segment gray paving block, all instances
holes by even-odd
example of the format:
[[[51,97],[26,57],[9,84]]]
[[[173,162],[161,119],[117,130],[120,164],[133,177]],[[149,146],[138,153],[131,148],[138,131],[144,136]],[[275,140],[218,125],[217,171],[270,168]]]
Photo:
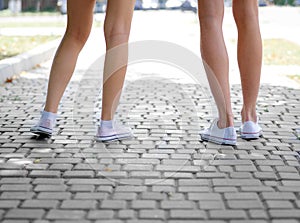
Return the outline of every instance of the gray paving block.
[[[40,219],[44,216],[45,212],[43,209],[11,209],[6,213],[5,218],[9,219]]]
[[[162,220],[166,218],[165,213],[165,212],[166,211],[157,209],[155,210],[140,210],[139,213],[139,218],[144,219],[162,219]]]
[[[35,195],[35,193],[33,192],[3,192],[0,197],[2,199],[9,199],[13,200],[24,199],[30,199],[34,197]]]
[[[0,200],[0,208],[2,209],[6,209],[11,208],[9,209],[17,208],[19,206],[20,202],[20,200]]]
[[[263,207],[263,203],[258,200],[228,200],[227,203],[229,208],[234,209],[262,209]]]
[[[25,191],[30,191],[32,189],[32,185],[28,184],[2,184],[0,187],[0,191],[20,191],[18,192]]]
[[[210,210],[209,213],[210,218],[213,219],[246,219],[247,217],[247,215],[245,211],[241,210]]]
[[[173,219],[182,219],[184,222],[187,219],[206,219],[207,217],[205,211],[197,210],[170,210],[170,218]]]
[[[155,200],[133,200],[131,203],[131,208],[134,209],[155,209],[157,205]]]
[[[72,195],[70,192],[61,192],[57,191],[59,192],[41,192],[37,195],[37,199],[42,199],[51,200],[55,199],[53,200],[59,200],[70,199]]]
[[[83,200],[79,199],[81,200],[64,200],[61,205],[60,208],[63,209],[93,209],[97,208],[97,201],[95,200]]]
[[[26,200],[22,203],[21,207],[24,208],[40,208],[49,209],[53,209],[57,207],[59,203],[59,201],[55,200],[41,200],[36,199],[34,200]]]
[[[125,209],[126,207],[126,201],[122,200],[103,200],[100,205],[100,208],[103,209]]]
[[[90,210],[87,215],[87,218],[90,219],[112,219],[114,215],[114,211],[110,210]]]
[[[271,209],[269,210],[268,211],[269,215],[273,218],[282,218],[286,219],[291,218],[295,218],[299,219],[300,217],[300,213],[298,209],[291,209],[287,210],[277,209]]]
[[[123,219],[131,219],[135,218],[135,211],[130,209],[126,209],[124,210],[119,210],[118,213],[118,218]]]
[[[49,211],[45,218],[51,220],[60,220],[66,219],[70,220],[74,219],[75,220],[80,219],[84,219],[85,215],[86,217],[86,212],[82,210],[63,210],[53,209]]]
[[[162,203],[160,204],[162,209],[193,209],[195,207],[195,203],[192,201],[179,201],[181,202],[175,201],[171,201],[165,200],[160,202]]]
[[[34,191],[39,192],[55,191],[59,191],[62,192],[67,190],[67,186],[62,184],[55,184],[51,185],[50,183],[50,185],[38,184],[34,189]]]

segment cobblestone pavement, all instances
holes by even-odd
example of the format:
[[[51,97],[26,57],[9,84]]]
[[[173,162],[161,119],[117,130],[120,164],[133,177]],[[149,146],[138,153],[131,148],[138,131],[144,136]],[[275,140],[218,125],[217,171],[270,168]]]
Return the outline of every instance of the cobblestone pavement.
[[[99,119],[101,101],[99,96],[101,83],[99,61],[95,61],[88,69],[78,69],[63,98],[56,132],[51,139],[36,138],[29,133],[29,127],[35,122],[44,103],[49,65],[42,65],[15,80],[0,87],[0,219],[2,223],[34,222],[39,223],[55,222],[140,223],[198,223],[204,222],[217,223],[228,222],[232,223],[249,222],[295,223],[300,221],[300,169],[299,165],[300,143],[294,130],[299,127],[300,113],[300,90],[286,87],[262,84],[258,104],[258,110],[265,136],[255,141],[246,141],[239,138],[237,146],[219,146],[201,141],[198,133],[212,117],[211,99],[206,94],[206,89],[195,83],[182,81],[176,71],[170,71],[163,76],[153,68],[150,75],[130,68],[126,85],[117,115],[117,119],[133,128],[135,138],[107,144],[94,142],[95,124]],[[232,85],[234,112],[237,118],[241,105],[241,91],[239,85]],[[239,127],[239,118],[235,124]]]

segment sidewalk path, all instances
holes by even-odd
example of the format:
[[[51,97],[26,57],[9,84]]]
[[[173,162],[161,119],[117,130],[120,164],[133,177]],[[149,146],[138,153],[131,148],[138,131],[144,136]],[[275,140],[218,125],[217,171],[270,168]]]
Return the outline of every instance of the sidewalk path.
[[[30,126],[35,123],[44,102],[50,61],[37,68],[24,73],[17,79],[0,87],[0,219],[2,223],[23,222],[47,223],[54,222],[141,223],[197,223],[201,222],[218,223],[228,222],[232,223],[247,222],[295,223],[300,221],[300,143],[293,130],[299,127],[300,113],[299,89],[287,86],[280,86],[269,83],[262,84],[258,106],[264,137],[255,141],[246,141],[239,138],[237,147],[220,146],[200,141],[199,130],[207,125],[213,114],[211,99],[206,88],[192,80],[181,70],[165,64],[142,62],[129,66],[125,89],[116,118],[133,128],[135,138],[107,144],[94,142],[95,124],[99,119],[101,100],[101,55],[104,51],[103,35],[99,29],[93,32],[86,47],[82,53],[73,78],[62,100],[57,130],[52,139],[36,139],[29,131]],[[193,14],[170,13],[151,12],[144,14],[136,13],[132,36],[132,40],[158,39],[162,32],[167,33],[161,40],[169,39],[195,52],[198,46],[192,42],[198,38],[198,34],[190,27],[195,27]],[[237,118],[241,105],[241,91],[239,85],[233,84],[232,89],[234,112]],[[175,23],[174,27],[164,26],[171,20]],[[143,20],[147,26],[140,26],[137,20]],[[237,128],[240,120],[236,119]]]

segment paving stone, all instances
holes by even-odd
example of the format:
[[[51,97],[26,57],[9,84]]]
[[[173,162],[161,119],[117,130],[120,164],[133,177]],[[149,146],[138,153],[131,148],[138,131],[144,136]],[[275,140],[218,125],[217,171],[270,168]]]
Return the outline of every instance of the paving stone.
[[[54,199],[55,200],[59,200],[70,199],[71,197],[71,193],[69,192],[40,192],[37,197],[39,199],[43,199],[50,200]]]
[[[256,179],[212,179],[212,182],[214,186],[258,186],[262,185],[261,181]]]
[[[131,219],[135,218],[135,214],[134,210],[128,209],[124,209],[126,210],[119,210],[118,213],[118,217],[121,219]]]
[[[206,219],[207,217],[205,212],[204,211],[196,210],[171,210],[170,213],[170,218],[173,219],[184,219],[182,220],[191,219]]]
[[[256,219],[269,219],[269,217],[266,210],[249,210],[249,214],[251,218]]]
[[[72,179],[68,180],[67,184],[71,185],[74,184],[79,184],[83,185],[87,184],[96,185],[114,185],[116,184],[112,181],[108,179],[102,179],[94,178],[92,179]]]
[[[142,192],[147,190],[147,187],[145,186],[139,186],[131,185],[128,185],[124,186],[117,186],[116,189],[117,192]]]
[[[21,200],[29,199],[33,198],[35,195],[35,193],[33,192],[2,192],[1,196],[0,197],[2,199],[10,199],[14,200],[23,199]]]
[[[72,185],[69,190],[69,191],[74,192],[93,192],[95,190],[95,186],[93,185]]]
[[[2,184],[0,187],[0,191],[20,191],[18,192],[23,191],[30,191],[32,189],[32,185],[28,184]]]
[[[51,209],[46,216],[46,219],[54,220],[65,219],[71,220],[74,219],[74,220],[78,219],[82,219],[84,218],[86,214],[85,211],[79,210],[65,210]]]
[[[125,209],[126,207],[126,201],[122,200],[103,200],[100,206],[101,209]]]
[[[6,209],[11,208],[9,209],[17,208],[19,206],[20,202],[19,200],[0,200],[0,207],[1,209],[8,208]]]
[[[90,219],[112,219],[114,215],[114,212],[111,210],[90,210],[88,213],[87,218]]]
[[[4,184],[28,184],[32,181],[31,178],[17,178],[19,177],[13,178],[6,178],[4,177],[0,179],[0,183],[1,185]]]
[[[19,220],[13,219],[15,220],[4,220],[0,223],[28,223],[31,221],[27,220]]]
[[[59,201],[55,200],[26,200],[22,203],[21,207],[24,208],[40,208],[49,209],[53,209],[57,207],[59,203]]]
[[[23,170],[0,170],[0,177],[23,177],[27,176],[28,172],[29,171]]]
[[[224,193],[224,196],[226,200],[259,200],[258,194],[256,193],[238,192],[240,193]]]
[[[32,170],[29,174],[29,176],[33,178],[41,177],[50,178],[48,177],[59,178],[61,174],[61,172],[60,171],[56,171],[42,170]]]
[[[220,200],[222,199],[221,194],[217,193],[188,193],[188,199],[191,200],[209,200],[207,201],[213,200],[211,201],[216,200]]]
[[[68,178],[85,178],[83,177],[89,178],[93,178],[95,174],[94,171],[79,171],[72,170],[68,171],[65,171],[63,175],[63,177]]]
[[[56,184],[50,185],[52,184],[48,185],[38,184],[34,189],[34,191],[38,192],[57,191],[65,191],[67,190],[67,186],[65,185],[58,184],[57,186]]]
[[[191,201],[179,201],[181,202],[176,201],[172,201],[164,200],[165,201],[161,201],[161,208],[164,209],[193,209],[195,205],[195,203]]]
[[[266,201],[266,204],[268,208],[273,209],[277,209],[275,208],[282,209],[293,209],[293,205],[292,202],[283,200],[278,201],[276,200],[270,200]]]
[[[137,199],[137,193],[125,192],[117,192],[113,194],[112,197],[113,199],[118,200],[133,200]]]
[[[221,210],[225,209],[225,205],[223,201],[219,200],[217,201],[205,200],[203,201],[199,201],[199,205],[200,209],[205,210]]]
[[[140,210],[139,213],[139,217],[142,219],[165,219],[165,212],[162,210]]]
[[[131,208],[134,209],[155,209],[156,207],[156,201],[152,200],[135,200],[131,202]]]
[[[75,194],[74,199],[80,200],[79,199],[87,200],[91,200],[93,199],[98,200],[102,200],[107,199],[108,195],[107,193],[95,192],[79,192]]]
[[[167,198],[167,195],[165,193],[155,192],[149,192],[145,191],[147,192],[142,192],[141,197],[144,200],[163,200]]]
[[[241,210],[210,210],[209,213],[211,219],[246,219],[247,217],[247,215],[245,211]]]
[[[49,185],[56,184],[64,184],[65,180],[60,178],[59,179],[47,178],[35,178],[32,182],[32,184],[49,184],[47,185],[51,184]]]
[[[261,209],[263,208],[263,204],[258,200],[228,200],[227,203],[229,208],[234,209]]]
[[[97,201],[95,200],[64,200],[61,205],[61,208],[64,209],[95,209],[97,206]]]
[[[5,218],[16,219],[41,219],[45,213],[46,212],[42,209],[10,209],[5,216]]]
[[[268,200],[296,200],[296,197],[294,193],[288,192],[262,192],[261,196],[262,196],[263,199]]]
[[[281,209],[271,209],[268,211],[271,217],[274,218],[282,218],[286,219],[289,218],[295,218],[299,219],[300,217],[300,212],[296,209],[283,210]]]

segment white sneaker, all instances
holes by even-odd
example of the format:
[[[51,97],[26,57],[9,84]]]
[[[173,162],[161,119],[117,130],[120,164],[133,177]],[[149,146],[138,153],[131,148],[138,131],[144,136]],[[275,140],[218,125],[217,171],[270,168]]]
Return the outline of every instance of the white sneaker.
[[[246,139],[258,139],[261,135],[262,137],[262,128],[257,124],[259,123],[255,123],[252,121],[247,121],[241,125],[240,130],[241,138]]]
[[[131,128],[122,126],[114,125],[113,128],[104,127],[98,126],[97,131],[97,133],[95,137],[95,140],[101,142],[107,142],[111,141],[124,139],[133,137],[133,134]]]
[[[35,126],[31,127],[30,132],[31,132],[38,135],[45,136],[51,136],[53,132],[53,129],[55,125],[55,121],[54,121],[50,119],[45,119],[47,120],[40,120]]]
[[[229,127],[221,129],[217,126],[218,119],[215,119],[210,126],[210,127],[200,132],[200,133],[202,140],[212,142],[217,144],[232,145],[236,145],[237,136],[234,127]]]

